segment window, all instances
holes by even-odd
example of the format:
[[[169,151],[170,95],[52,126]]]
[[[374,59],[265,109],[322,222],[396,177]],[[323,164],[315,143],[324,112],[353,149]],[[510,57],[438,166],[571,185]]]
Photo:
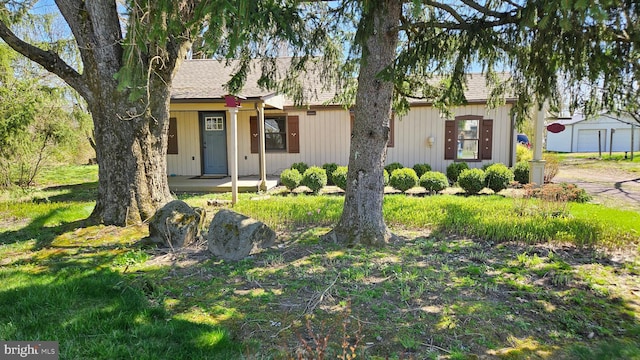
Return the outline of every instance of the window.
[[[478,161],[487,159],[491,159],[492,145],[493,120],[489,119],[485,119],[481,116],[469,115],[457,117],[453,120],[446,121],[445,126],[445,159],[450,159],[462,161]]]
[[[265,147],[266,151],[284,151],[287,149],[286,145],[287,141],[286,122],[286,118],[283,116],[279,116],[277,117],[265,117]]]
[[[209,117],[205,117],[205,131],[224,131],[224,120],[222,117],[218,116],[211,116]]]
[[[279,152],[300,153],[299,136],[299,116],[273,115],[265,115],[265,151],[270,152]],[[253,116],[250,119],[251,153],[259,153],[259,136],[258,121],[257,117]]]

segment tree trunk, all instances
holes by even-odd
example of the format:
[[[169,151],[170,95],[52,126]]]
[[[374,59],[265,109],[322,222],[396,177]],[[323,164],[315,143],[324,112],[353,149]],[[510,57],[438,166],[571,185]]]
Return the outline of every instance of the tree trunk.
[[[157,209],[172,199],[169,189],[166,174],[166,156],[167,148],[166,137],[169,121],[169,87],[164,84],[155,89],[147,108],[139,114],[126,112],[137,107],[127,99],[127,94],[120,93],[114,87],[111,94],[89,104],[94,123],[94,134],[96,145],[96,153],[99,169],[98,197],[91,217],[101,223],[121,226],[146,220],[152,216]]]
[[[398,38],[398,27],[401,11],[401,0],[385,0],[369,13],[373,26],[363,47],[363,55],[361,60],[355,109],[355,119],[351,143],[345,200],[342,216],[338,224],[325,238],[351,246],[358,244],[377,246],[384,246],[393,236],[384,222],[382,210],[384,191],[383,173],[386,156],[386,146],[389,139],[393,85],[392,81],[383,81],[377,76],[380,72],[394,63]]]

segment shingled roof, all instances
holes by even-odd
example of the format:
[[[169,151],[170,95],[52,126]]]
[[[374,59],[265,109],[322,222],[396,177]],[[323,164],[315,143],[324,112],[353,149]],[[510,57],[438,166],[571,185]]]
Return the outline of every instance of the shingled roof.
[[[209,59],[185,60],[173,79],[171,94],[171,100],[206,100],[223,99],[228,92],[223,87],[230,79],[232,73],[235,69],[233,65],[226,67],[224,61]],[[490,92],[487,87],[485,77],[481,74],[469,74],[467,78],[467,88],[465,92],[465,96],[468,102],[485,102],[489,97]],[[247,80],[243,89],[238,95],[244,98],[253,99],[275,95],[274,91],[263,89],[258,86],[258,80],[261,76],[257,65],[254,70],[248,73]],[[309,105],[319,105],[324,104],[333,98],[334,92],[319,89],[320,85],[313,79],[314,75],[310,75],[308,83],[302,85],[314,93],[309,100]],[[285,99],[285,105],[291,106],[294,102],[290,99]],[[422,101],[414,101],[411,103],[425,103]]]

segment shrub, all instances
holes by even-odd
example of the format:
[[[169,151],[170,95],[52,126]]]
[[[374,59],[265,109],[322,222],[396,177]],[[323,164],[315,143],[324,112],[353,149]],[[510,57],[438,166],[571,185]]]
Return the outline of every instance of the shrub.
[[[485,174],[485,186],[497,193],[498,192],[507,188],[510,183],[514,180],[514,173],[508,168],[504,164],[498,163],[490,166],[486,169]]]
[[[385,168],[383,171],[383,180],[384,186],[389,186],[390,176],[387,170]]]
[[[484,188],[484,184],[485,176],[484,172],[480,169],[474,168],[476,169],[465,169],[459,174],[458,181],[459,186],[463,189],[469,194],[477,194]]]
[[[427,171],[420,177],[419,184],[431,193],[436,192],[436,193],[443,190],[448,187],[449,184],[446,175],[440,172],[432,171]]]
[[[455,183],[458,181],[458,177],[461,172],[466,169],[469,169],[468,164],[465,162],[459,162],[457,163],[453,163],[448,166],[447,167],[446,171],[446,175],[449,180],[451,183]]]
[[[422,175],[429,171],[431,171],[431,167],[430,165],[425,163],[426,164],[415,164],[413,167],[414,170],[419,178],[423,176]]]
[[[338,167],[339,166],[335,163],[326,163],[321,167],[325,170],[327,177],[327,184],[330,185],[335,185],[335,183],[333,179],[333,173]]]
[[[573,184],[563,183],[557,184],[549,183],[540,187],[536,187],[529,185],[525,187],[526,193],[526,197],[532,197],[539,198],[546,201],[557,202],[565,202],[570,201],[583,203],[588,202],[591,198],[585,190]]]
[[[291,169],[297,169],[300,174],[304,174],[305,172],[309,167],[306,163],[302,162],[299,162],[292,164]]]
[[[413,169],[409,168],[395,169],[391,174],[390,181],[390,185],[395,188],[403,192],[416,186],[417,186],[419,179],[416,173]]]
[[[390,174],[392,174],[394,170],[401,169],[405,167],[401,164],[402,163],[396,162],[389,164],[383,168]]]
[[[528,183],[529,181],[529,166],[530,168],[528,161],[521,161],[517,163],[516,164],[513,169],[514,176],[514,180],[523,185]]]
[[[347,179],[348,167],[346,166],[338,166],[336,170],[332,173],[332,177],[335,185],[342,189],[342,190],[346,190],[347,183]]]
[[[560,164],[558,156],[550,153],[543,154],[543,158],[545,161],[544,178],[544,182],[547,183],[551,181],[558,173]]]
[[[529,148],[522,144],[517,144],[516,149],[516,161],[518,162],[525,161],[529,161],[533,159],[533,152]]]
[[[300,184],[302,177],[298,170],[294,169],[286,169],[281,172],[280,177],[280,182],[290,190],[297,188]]]
[[[312,166],[306,170],[303,176],[301,183],[302,185],[306,186],[312,190],[315,195],[327,184],[327,176],[325,170],[321,168],[316,166]]]

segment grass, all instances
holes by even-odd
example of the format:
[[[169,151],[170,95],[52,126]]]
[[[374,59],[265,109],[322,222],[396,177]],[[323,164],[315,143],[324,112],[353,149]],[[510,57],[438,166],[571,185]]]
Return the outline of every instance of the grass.
[[[145,224],[120,228],[84,224],[83,219],[90,213],[95,189],[95,167],[83,167],[67,179],[50,174],[40,190],[14,192],[0,196],[0,321],[0,340],[59,340],[62,359],[281,359],[314,358],[423,359],[640,359],[640,257],[638,253],[640,214],[591,204],[570,204],[559,213],[538,211],[546,205],[536,200],[521,200],[492,196],[451,196],[411,197],[395,195],[385,196],[384,219],[403,240],[382,249],[344,248],[320,240],[340,216],[343,200],[340,196],[273,196],[267,200],[250,200],[251,195],[242,194],[235,210],[263,221],[278,231],[278,246],[235,263],[210,258],[205,249],[189,249],[172,253],[139,247],[136,242],[148,234]],[[190,204],[207,208],[209,219],[216,210],[205,203],[215,195],[181,195]]]

